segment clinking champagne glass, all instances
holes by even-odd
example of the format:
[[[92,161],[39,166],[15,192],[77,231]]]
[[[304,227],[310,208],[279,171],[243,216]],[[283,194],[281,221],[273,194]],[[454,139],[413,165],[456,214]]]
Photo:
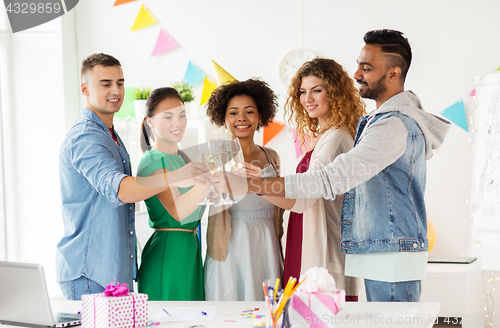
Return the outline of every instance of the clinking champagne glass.
[[[223,160],[224,152],[224,146],[225,140],[219,139],[212,139],[209,143],[212,156],[213,160],[213,168],[212,173],[218,172],[222,172],[224,169],[224,158]],[[211,199],[219,198],[218,203],[214,206],[221,206],[227,204],[223,196],[222,187],[219,187],[220,191],[218,193],[213,184],[214,189],[217,193],[217,196]]]
[[[221,157],[222,167],[224,171],[229,172],[231,172],[232,160],[232,141],[228,140],[224,140],[223,144],[222,142]],[[234,200],[232,200],[228,193],[223,193],[221,187],[222,203],[224,205],[232,205],[236,203]]]
[[[210,168],[209,153],[209,149],[208,144],[204,143],[205,144],[201,144],[198,146],[199,156],[199,162],[207,164]],[[202,202],[196,204],[201,205],[213,205],[214,203],[210,201],[209,195],[207,193],[207,189],[205,186],[205,196]],[[213,188],[213,184],[212,182],[212,186]]]
[[[244,169],[244,159],[240,144],[238,138],[237,138],[231,142],[232,158],[232,166],[231,171],[233,171],[236,169]]]
[[[209,145],[210,152],[209,153],[210,162],[209,166],[212,173],[222,172],[223,168],[221,157],[222,143],[223,145],[224,140],[218,139],[213,139],[215,140],[210,140]],[[218,206],[223,205],[220,198],[221,194],[215,187],[215,183],[212,183],[208,194],[208,198],[212,200],[219,198],[219,202],[215,205]]]

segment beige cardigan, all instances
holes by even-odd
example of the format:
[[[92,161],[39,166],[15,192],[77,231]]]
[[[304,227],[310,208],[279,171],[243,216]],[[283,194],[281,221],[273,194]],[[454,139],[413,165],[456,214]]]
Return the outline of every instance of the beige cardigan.
[[[225,261],[231,233],[231,224],[230,226],[231,217],[228,210],[229,206],[222,211],[215,214],[209,214],[207,232],[206,239],[207,237],[207,255],[217,261]],[[276,151],[275,151],[270,148],[259,146],[263,149],[271,164],[279,177],[280,171],[280,163],[279,156]],[[283,210],[276,206],[275,226],[278,239],[280,242],[280,249],[281,247],[281,239],[283,232],[282,224],[283,220]]]
[[[345,276],[345,256],[341,251],[341,219],[343,195],[338,195],[334,201],[322,199],[297,199],[295,204],[290,211],[303,214],[303,234],[301,264],[301,274],[315,266],[326,268],[334,278],[338,289],[345,289],[347,296],[357,296],[361,279]],[[353,144],[353,140],[346,129],[330,129],[323,133],[320,137],[312,153],[308,171],[312,171],[321,169],[334,160],[337,156],[350,150]]]

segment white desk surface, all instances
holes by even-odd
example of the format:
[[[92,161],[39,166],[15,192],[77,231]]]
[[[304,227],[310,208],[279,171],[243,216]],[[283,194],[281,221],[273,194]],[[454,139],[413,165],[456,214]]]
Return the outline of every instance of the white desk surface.
[[[482,262],[480,258],[471,263],[467,264],[435,263],[427,263],[426,278],[457,278],[455,279],[467,278],[471,275],[473,271],[482,271]]]
[[[218,306],[217,314],[214,321],[194,322],[184,322],[162,323],[157,328],[186,328],[192,325],[200,324],[207,328],[227,328],[231,327],[246,328],[252,328],[254,319],[247,319],[239,314],[248,308],[260,308],[254,314],[265,315],[265,302],[169,302],[149,301],[149,319],[152,320],[162,308],[173,307],[185,307],[189,306],[200,307]],[[417,308],[418,310],[414,317],[414,323],[392,324],[372,322],[362,319],[350,322],[346,319],[342,324],[335,323],[326,325],[329,327],[337,327],[342,328],[346,327],[387,328],[428,328],[432,327],[432,319],[436,317],[440,307],[440,303],[383,303],[349,302],[346,307],[336,315],[345,317],[349,313],[379,313],[398,312],[407,310]],[[71,312],[75,313],[81,310],[81,301],[53,301],[51,303],[53,312]],[[225,322],[225,320],[234,320],[237,322]],[[361,314],[360,318],[365,317]],[[150,326],[154,328],[158,326]]]

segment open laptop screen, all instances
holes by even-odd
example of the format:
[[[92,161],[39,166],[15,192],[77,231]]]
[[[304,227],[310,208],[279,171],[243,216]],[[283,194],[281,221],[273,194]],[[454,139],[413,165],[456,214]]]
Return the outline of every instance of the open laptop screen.
[[[0,323],[16,324],[28,326],[41,326],[50,327],[55,325],[49,299],[42,265],[38,264],[21,263],[0,261]]]

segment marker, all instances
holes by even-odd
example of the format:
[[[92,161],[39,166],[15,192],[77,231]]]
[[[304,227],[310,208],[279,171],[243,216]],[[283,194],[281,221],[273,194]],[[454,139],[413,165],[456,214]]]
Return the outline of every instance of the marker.
[[[207,315],[207,313],[203,311],[200,313],[203,315]]]
[[[171,316],[165,309],[161,309],[170,317]]]

